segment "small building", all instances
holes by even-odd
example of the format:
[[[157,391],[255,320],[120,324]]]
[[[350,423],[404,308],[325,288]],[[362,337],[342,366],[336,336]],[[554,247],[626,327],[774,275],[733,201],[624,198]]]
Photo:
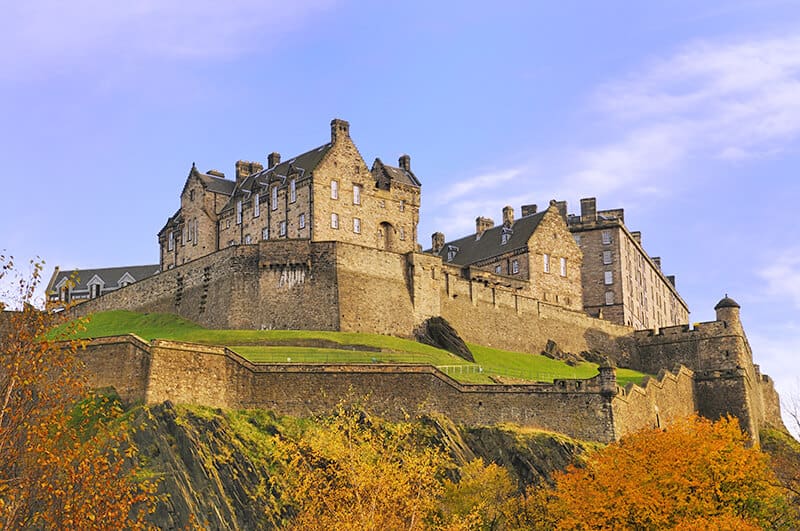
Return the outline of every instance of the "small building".
[[[276,151],[268,155],[266,169],[261,162],[237,161],[235,168],[235,180],[228,180],[223,173],[213,170],[202,173],[192,166],[181,194],[181,206],[158,233],[162,269],[167,270],[230,246],[253,244],[267,240],[337,241],[401,253],[416,251],[421,184],[411,169],[410,156],[400,156],[397,168],[387,165],[377,158],[369,169],[350,137],[348,122],[335,118],[331,123],[331,138],[329,142],[286,160]]]
[[[61,270],[56,267],[46,289],[46,309],[51,310],[61,310],[68,303],[78,304],[124,287],[159,273],[161,269],[158,264],[146,265],[88,269]]]
[[[526,205],[522,207],[522,216],[515,220],[513,207],[507,206],[502,211],[502,225],[495,226],[492,219],[481,217],[476,218],[476,233],[445,243],[443,233],[433,233],[431,253],[441,257],[443,264],[482,269],[497,276],[525,281],[526,294],[538,300],[578,311],[583,309],[581,282],[581,269],[582,253],[566,226],[559,202],[551,201],[550,208],[538,213],[536,205]]]
[[[657,328],[687,324],[689,320],[689,307],[677,291],[674,276],[667,276],[661,271],[661,257],[650,257],[644,249],[640,232],[628,230],[624,222],[624,209],[597,211],[595,198],[583,198],[581,202],[581,214],[567,216],[568,227],[583,252],[582,277],[584,310],[591,316],[601,318],[637,329]]]

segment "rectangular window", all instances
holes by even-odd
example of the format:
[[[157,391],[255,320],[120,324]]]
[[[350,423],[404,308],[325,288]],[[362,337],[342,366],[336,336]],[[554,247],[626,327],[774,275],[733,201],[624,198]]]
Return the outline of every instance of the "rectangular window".
[[[604,250],[602,254],[603,262],[603,264],[607,265],[612,263],[612,254],[610,250]]]
[[[519,264],[518,260],[513,260],[511,264],[511,270],[512,274],[518,274],[519,272]]]
[[[550,255],[548,254],[544,254],[543,257],[543,270],[546,274],[550,272]]]
[[[296,202],[296,181],[297,180],[293,179],[290,182],[290,202],[292,203]]]
[[[174,250],[175,238],[174,232],[170,231],[168,235],[168,250],[170,251]]]
[[[353,218],[353,232],[359,234],[361,233],[360,219],[358,218]]]
[[[567,260],[565,257],[561,257],[560,260],[560,276],[565,277],[567,276]]]
[[[359,185],[354,185],[353,188],[353,204],[360,205],[361,203],[361,186]]]
[[[609,285],[613,284],[613,272],[611,271],[605,271],[604,274],[604,283],[605,285]]]
[[[268,240],[269,238],[269,229],[270,228],[266,227],[262,229],[262,240]]]
[[[306,214],[302,213],[299,216],[299,228],[301,229],[305,228],[306,225],[305,220],[305,215]]]
[[[339,218],[337,213],[332,213],[331,216],[331,228],[336,229],[338,229],[339,225]]]
[[[185,224],[182,229],[181,241],[181,245],[185,245],[185,244],[187,240],[187,227]]]
[[[609,291],[605,292],[605,304],[608,305],[613,305],[614,303],[614,292],[612,291]]]
[[[332,179],[331,184],[331,198],[334,199],[338,199],[338,181]]]
[[[403,227],[399,227],[398,229],[399,235],[399,239],[404,241],[405,239],[405,232]]]
[[[278,209],[278,196],[277,191],[278,193],[277,185],[271,189],[271,208],[273,211]]]
[[[279,236],[282,237],[286,236],[287,227],[286,222],[285,220],[280,222],[279,229]]]
[[[253,198],[253,217],[259,217],[260,215],[260,197],[258,193],[256,193]]]
[[[609,230],[606,230],[602,231],[602,242],[605,246],[611,243],[611,233]]]
[[[245,235],[245,238],[244,243],[246,244],[250,244],[252,243],[252,239],[250,235],[248,234],[249,235]]]
[[[501,274],[502,272],[502,266],[500,265],[496,265],[495,268],[495,273],[497,274]]]
[[[405,209],[405,200],[400,200],[399,205],[399,209],[402,213]]]
[[[194,236],[193,240],[195,246],[198,242],[199,230],[199,226],[198,221],[195,217],[194,222]]]
[[[580,246],[581,242],[581,235],[577,234],[574,234],[573,236],[576,243],[577,244]]]
[[[238,200],[236,204],[236,224],[241,224],[242,222],[242,201]]]

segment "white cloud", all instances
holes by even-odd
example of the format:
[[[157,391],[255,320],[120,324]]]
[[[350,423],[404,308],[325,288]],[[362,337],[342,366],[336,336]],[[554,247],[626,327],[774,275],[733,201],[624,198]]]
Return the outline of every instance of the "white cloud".
[[[437,200],[442,203],[447,203],[468,195],[472,195],[476,190],[497,188],[500,185],[518,177],[525,171],[521,168],[513,168],[496,172],[486,173],[463,180],[457,182],[445,192],[438,196]]]
[[[269,47],[284,35],[297,30],[306,18],[329,7],[335,0],[301,0],[290,2],[270,0],[234,0],[223,2],[208,0],[185,2],[178,0],[149,0],[134,2],[109,2],[101,0],[78,0],[67,2],[56,0],[34,0],[29,2],[15,2],[5,6],[0,21],[0,77],[16,79],[45,78],[54,70],[81,68],[90,63],[141,59],[218,58]]]
[[[752,332],[748,334],[755,361],[760,364],[763,373],[772,377],[780,397],[784,422],[800,440],[800,426],[796,425],[789,413],[792,408],[800,413],[800,367],[797,363],[787,362],[787,360],[795,360],[800,349],[800,326],[796,323],[775,323],[771,329],[760,332]]]
[[[778,299],[787,300],[797,308],[800,308],[800,248],[786,249],[780,253],[771,256],[768,263],[757,273],[766,283],[765,289],[766,293]]]

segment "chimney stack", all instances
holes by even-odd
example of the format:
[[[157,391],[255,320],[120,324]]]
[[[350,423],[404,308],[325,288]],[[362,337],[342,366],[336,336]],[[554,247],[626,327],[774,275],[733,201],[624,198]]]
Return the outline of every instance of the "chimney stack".
[[[640,231],[635,231],[631,232],[631,235],[635,241],[641,245],[642,242],[641,233]]]
[[[505,206],[502,211],[503,226],[509,227],[513,225],[514,221],[514,209],[510,206]]]
[[[581,208],[581,222],[596,221],[597,217],[596,204],[596,198],[592,197],[593,198],[584,198],[580,200]]]
[[[521,213],[522,217],[525,217],[531,215],[536,214],[537,210],[537,205],[535,204],[531,204],[529,205],[522,205],[521,208]]]
[[[555,206],[558,212],[565,222],[567,221],[567,201],[557,201],[554,199],[550,201],[550,206]]]
[[[333,119],[331,122],[331,143],[336,143],[339,138],[345,138],[349,137],[349,124],[347,121],[339,119]]]
[[[245,179],[250,175],[258,172],[263,170],[263,165],[258,162],[244,161],[240,160],[237,161],[235,166],[236,184],[238,185]]]
[[[268,164],[268,168],[272,168],[280,164],[281,158],[281,154],[277,152],[273,152],[268,155],[267,160]]]
[[[445,241],[445,237],[443,233],[439,232],[432,233],[432,252],[438,255],[444,246]]]
[[[404,154],[399,158],[398,163],[400,168],[406,171],[411,171],[410,164],[410,156],[406,154]]]
[[[494,222],[492,219],[483,217],[476,217],[476,239],[479,239],[485,230],[494,227]]]
[[[660,272],[661,269],[661,258],[659,257],[651,257],[651,258],[657,267]]]

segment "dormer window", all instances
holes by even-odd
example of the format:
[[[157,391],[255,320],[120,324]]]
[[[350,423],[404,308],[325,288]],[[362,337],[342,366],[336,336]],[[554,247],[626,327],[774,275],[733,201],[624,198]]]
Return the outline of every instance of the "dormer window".
[[[458,247],[450,245],[449,245],[447,249],[447,260],[448,262],[452,262],[458,252]]]
[[[512,229],[507,227],[503,227],[501,237],[501,245],[503,245],[507,244],[510,239],[511,235],[513,234],[513,230]]]
[[[91,299],[98,298],[101,294],[103,284],[103,280],[96,275],[87,283],[89,290],[89,295]]]

